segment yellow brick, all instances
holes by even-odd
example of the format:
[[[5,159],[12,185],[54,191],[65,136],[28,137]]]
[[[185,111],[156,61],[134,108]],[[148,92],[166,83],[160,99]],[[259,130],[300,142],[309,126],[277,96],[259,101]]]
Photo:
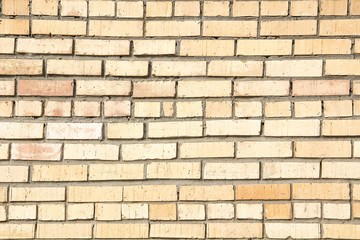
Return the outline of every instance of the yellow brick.
[[[178,204],[178,216],[179,220],[205,220],[205,206],[202,204]]]
[[[149,204],[149,219],[152,220],[176,220],[176,204],[174,203],[169,203],[167,204]]]
[[[235,116],[238,117],[244,118],[249,117],[261,117],[262,115],[262,102],[252,101],[250,102],[235,102]]]
[[[246,81],[240,80],[242,81],[236,81],[234,85],[234,95],[237,96],[285,96],[289,95],[289,88],[290,86],[289,81]]]
[[[70,39],[31,39],[19,38],[17,44],[17,52],[22,53],[48,54],[72,54],[72,49],[73,41]]]
[[[182,40],[180,44],[180,55],[183,56],[234,56],[234,41],[232,40]]]
[[[295,157],[304,158],[347,158],[351,156],[351,143],[348,141],[295,141]]]
[[[322,135],[327,136],[356,136],[360,134],[360,130],[359,126],[360,122],[359,120],[352,119],[350,120],[324,120],[323,122]]]
[[[146,16],[149,17],[171,17],[172,13],[172,2],[170,1],[150,1],[146,3]]]
[[[323,224],[323,232],[322,237],[324,238],[343,239],[360,239],[360,229],[359,225],[355,224],[343,224],[345,223],[337,224],[331,224],[327,223],[329,224]]]
[[[0,187],[0,202],[7,202],[8,200],[8,188],[6,187]]]
[[[121,186],[68,186],[67,191],[67,201],[70,202],[115,202],[122,201],[123,195],[123,187]]]
[[[42,102],[38,101],[16,101],[15,104],[15,115],[18,116],[36,116],[38,117],[42,115]]]
[[[29,0],[3,0],[2,3],[2,13],[5,15],[29,15]]]
[[[146,61],[127,61],[107,60],[105,64],[105,73],[106,75],[115,76],[147,76],[148,74],[148,62]]]
[[[212,238],[262,238],[263,234],[262,224],[260,223],[208,223],[207,226],[207,237]]]
[[[338,19],[336,20],[320,20],[319,35],[322,36],[341,36],[343,35],[350,36],[354,34],[354,29],[356,29],[360,28],[360,20],[358,19]]]
[[[321,116],[322,112],[322,106],[321,101],[302,101],[300,102],[295,102],[294,105],[295,117],[317,117]]]
[[[148,164],[147,165],[147,178],[150,179],[200,179],[201,175],[201,163],[199,162],[152,162]]]
[[[353,0],[352,2],[351,0],[350,7],[350,15],[360,15],[360,1],[358,0]]]
[[[265,219],[291,219],[292,217],[292,211],[291,204],[287,203],[283,203],[285,204],[264,204],[264,213]]]
[[[203,24],[203,36],[222,37],[256,37],[257,33],[257,21],[237,21],[233,20],[231,21],[204,21]]]
[[[144,133],[143,132],[144,130],[143,123],[132,123],[127,122],[129,123],[108,123],[107,126],[107,137],[110,139],[140,139],[142,138]]]
[[[92,236],[92,224],[90,223],[40,223],[38,224],[37,225],[37,238],[91,238]]]
[[[144,168],[143,164],[93,164],[89,166],[89,180],[91,181],[114,180],[126,180],[143,179],[144,177]]]
[[[134,47],[134,55],[174,55],[176,50],[175,51],[176,44],[175,40],[135,40],[133,41]],[[158,2],[161,3],[163,2]]]
[[[12,54],[14,53],[15,39],[13,38],[0,38],[0,53],[8,54]]]
[[[36,205],[10,205],[8,209],[8,219],[11,220],[32,220],[36,219]]]
[[[302,96],[335,95],[349,95],[350,89],[350,84],[348,80],[294,80],[292,86],[292,95],[295,96]]]
[[[32,22],[32,34],[51,35],[86,35],[86,21],[81,21],[61,20],[35,20],[35,18]]]
[[[64,221],[65,219],[65,204],[41,204],[39,205],[38,206],[38,219],[44,221]]]
[[[121,146],[122,152],[121,154],[124,161],[142,160],[161,159],[174,159],[176,156],[176,150],[177,148],[175,143],[148,143],[146,144],[124,144]]]
[[[293,238],[303,238],[305,239],[320,238],[320,224],[316,223],[266,223],[265,226],[265,233],[268,237],[272,238],[276,238],[283,239],[288,237]]]
[[[350,100],[331,100],[327,101],[324,101],[324,116],[327,117],[339,117],[352,116],[352,101]]]
[[[123,200],[126,201],[133,201],[131,202],[144,201],[148,202],[155,201],[177,201],[177,192],[176,185],[143,185],[141,186],[124,186],[124,196]]]
[[[47,74],[62,75],[101,75],[101,61],[95,60],[48,60],[47,63]]]
[[[129,55],[130,43],[128,40],[98,40],[80,39],[76,39],[75,50],[75,54],[78,55],[112,55],[117,55],[115,56],[124,55]]]
[[[99,144],[65,144],[64,149],[64,159],[79,160],[118,160],[119,152],[119,146],[117,145]]]
[[[201,137],[202,135],[203,129],[203,125],[202,121],[178,121],[174,122],[152,122],[148,124],[148,137],[151,138],[167,138],[188,137]]]
[[[139,37],[143,36],[143,22],[141,21],[122,21],[102,20],[90,20],[89,23],[89,36],[96,36],[119,37]]]
[[[349,183],[294,183],[292,188],[293,192],[293,199],[319,199],[340,200],[349,200]]]
[[[183,80],[178,82],[178,97],[227,97],[231,96],[231,85],[232,85],[231,81],[225,80],[205,81],[207,80],[193,81],[185,81]]]
[[[98,220],[121,220],[121,204],[115,203],[96,203],[95,206],[95,219]]]
[[[40,182],[44,181],[49,182],[54,181],[52,182],[65,181],[86,181],[87,179],[87,166],[85,165],[34,165],[32,168],[32,181],[36,181],[34,182],[40,181]]]
[[[10,190],[10,201],[19,202],[24,202],[29,201],[33,202],[54,201],[64,201],[65,199],[65,188],[63,187],[12,187]]]
[[[174,76],[202,76],[206,75],[206,62],[204,61],[154,61],[152,64],[152,75],[157,76],[169,76],[167,77]]]
[[[147,21],[146,26],[146,36],[151,37],[180,36],[200,36],[200,22],[198,21],[185,20],[181,21],[177,21],[171,20],[173,21]]]
[[[61,3],[61,15],[64,16],[87,17],[87,4],[86,0],[62,0]]]
[[[67,207],[67,218],[68,220],[93,219],[94,215],[94,204],[92,203],[81,203],[79,204],[68,204]]]
[[[29,168],[26,166],[0,166],[0,182],[28,182],[28,173]],[[5,146],[4,149],[6,148],[6,145],[3,146]],[[7,149],[8,151],[8,147],[7,145]]]
[[[175,8],[174,15],[177,16],[199,16],[200,14],[200,2],[198,1],[175,1]]]
[[[176,113],[177,117],[181,118],[194,117],[201,117],[203,114],[202,106],[202,102],[200,101],[194,101],[190,102],[177,102],[176,105]]]
[[[242,141],[237,143],[237,158],[285,158],[292,157],[292,145],[290,141],[276,141],[272,142],[258,141]]]
[[[234,1],[233,6],[233,15],[234,17],[247,16],[259,16],[259,2],[257,1]]]
[[[296,39],[295,41],[294,54],[297,55],[308,55],[329,54],[350,54],[351,52],[351,40],[349,39]]]
[[[360,75],[360,60],[356,59],[333,59],[329,60],[326,60],[325,69],[325,74],[328,75]]]
[[[4,34],[23,35],[28,35],[29,33],[29,20],[21,19],[2,19],[0,25],[0,34]]]
[[[291,6],[290,7],[290,15],[293,16],[317,16],[318,12],[318,1],[316,0],[302,0],[300,1],[292,1],[290,2]]]
[[[122,219],[148,219],[148,204],[138,203],[140,204],[122,204],[122,211],[121,209],[122,215]]]
[[[204,179],[259,179],[259,164],[257,163],[246,163],[248,162],[240,163],[223,163],[225,162],[217,163],[209,162],[205,164],[203,172],[204,172]]]
[[[230,101],[207,101],[205,106],[206,118],[215,118],[220,117],[218,118],[226,117],[228,118],[232,116],[232,102]]]
[[[232,61],[218,60],[214,60],[209,63],[208,68],[208,76],[262,76],[263,74],[263,63],[260,61]]]
[[[109,1],[101,0],[93,0],[89,1],[89,16],[102,16],[111,17],[115,16],[115,2],[110,0]]]
[[[291,117],[291,102],[287,101],[285,102],[266,102],[265,105],[265,116],[268,117]]]
[[[57,0],[32,0],[32,8],[31,10],[33,15],[51,15],[55,16],[58,15],[58,5],[59,1]]]
[[[179,200],[182,201],[217,201],[234,200],[234,190],[232,185],[205,185],[207,186],[200,185],[197,185],[193,186],[180,186],[179,193]]]
[[[229,1],[205,1],[203,6],[204,8],[203,12],[204,16],[229,16]]]
[[[264,124],[264,135],[267,136],[319,136],[320,134],[320,121],[318,120],[266,120]]]
[[[3,75],[39,75],[43,74],[43,64],[42,60],[22,59],[1,59],[0,62],[0,74]]]
[[[345,0],[324,0],[320,1],[320,15],[347,15],[347,1]]]
[[[253,136],[260,135],[261,125],[261,121],[259,120],[208,120],[210,121],[206,121],[206,126],[205,128],[206,134],[204,135],[209,136]]]
[[[88,80],[77,80],[76,83],[76,91],[77,95],[90,95],[95,96],[108,95],[123,96],[130,95],[131,87],[131,82],[129,81],[120,81]]]
[[[192,238],[190,239],[204,238],[205,236],[205,224],[180,224],[182,223],[168,224],[162,223],[160,224],[151,224],[150,233],[150,237],[152,238],[156,237],[159,238]]]
[[[248,56],[255,55],[290,55],[292,50],[292,40],[247,40],[239,39],[241,40],[237,40],[237,50],[236,54],[239,55],[250,55]]]
[[[354,100],[353,103],[353,109],[354,107],[353,112],[353,114],[356,116],[360,115],[360,101],[358,100]]]
[[[311,77],[322,76],[322,60],[286,60],[282,61],[266,61],[266,76],[275,77]]]
[[[284,179],[305,178],[319,178],[320,174],[320,164],[317,162],[264,162],[262,165],[262,170],[263,172],[262,177],[266,179]]]
[[[180,158],[216,158],[227,157],[231,158],[234,157],[234,143],[232,142],[189,142],[187,143],[180,143]]]
[[[261,21],[261,26],[260,35],[263,36],[274,36],[295,35],[315,35],[316,33],[317,25],[317,21],[315,20],[281,20],[281,21],[274,20],[272,21]]]
[[[117,2],[117,17],[120,18],[142,18],[143,16],[143,2],[141,1],[136,1],[132,2],[128,1]]]
[[[3,239],[30,239],[35,237],[35,224],[29,224],[23,223],[25,224],[13,223],[8,223],[6,224],[0,224],[0,238]]]
[[[96,225],[95,223],[94,233],[94,237],[97,238],[147,238],[149,235],[149,225],[146,223],[130,223],[132,224],[126,223],[97,223]]]
[[[134,107],[134,116],[137,117],[160,117],[160,115],[161,107],[160,102],[135,102]]]
[[[288,2],[286,1],[262,1],[261,4],[260,15],[265,16],[287,16],[288,14]]]

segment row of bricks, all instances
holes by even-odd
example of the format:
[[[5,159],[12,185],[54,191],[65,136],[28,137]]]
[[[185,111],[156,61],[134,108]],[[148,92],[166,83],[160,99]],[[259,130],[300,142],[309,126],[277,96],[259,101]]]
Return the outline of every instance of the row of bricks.
[[[289,101],[284,101],[268,102],[262,103],[261,101],[243,102],[237,101],[233,104],[231,100],[217,101],[180,101],[176,102],[168,101],[161,102],[157,101],[146,102],[140,101],[131,102],[130,100],[106,100],[102,102],[96,101],[47,101],[44,103],[39,100],[19,100],[15,102],[15,107],[13,101],[0,101],[0,117],[39,117],[43,116],[48,117],[98,117],[102,116],[109,117],[117,117],[154,118],[165,117],[190,118],[196,117],[215,118],[233,118],[233,113],[236,118],[263,117],[269,118],[278,117],[291,117],[293,111],[295,117],[341,117],[360,116],[360,100],[334,100],[296,101],[293,103]],[[131,111],[131,105],[135,107],[132,115]]]
[[[340,179],[360,179],[360,175],[358,171],[360,164],[359,162],[332,161],[314,162],[261,162],[234,162],[207,162],[203,164],[200,162],[165,162],[148,162],[145,164],[100,164],[80,165],[43,165],[23,166],[0,166],[0,182],[30,182],[49,182],[82,181],[138,180],[149,179],[222,179],[224,180],[235,179],[320,179]]]
[[[292,80],[290,85],[290,80],[259,80],[257,79],[253,81],[245,80],[237,80],[233,82],[232,80],[186,80],[170,81],[153,80],[141,81],[119,80],[75,80],[76,88],[73,80],[18,80],[17,82],[13,80],[0,81],[0,96],[15,96],[15,84],[17,87],[16,96],[52,96],[67,97],[76,95],[79,96],[131,96],[134,98],[176,98],[229,97],[282,96],[314,96],[329,96],[350,95],[351,93],[355,95],[360,95],[360,81],[340,80]],[[350,86],[352,82],[352,89]]]
[[[292,199],[299,200],[350,200],[350,195],[353,200],[360,200],[360,184],[353,184],[351,187],[349,183],[313,183],[271,184],[263,184],[231,185],[189,185],[176,187],[176,185],[141,185],[119,186],[78,186],[56,187],[10,187],[8,196],[8,187],[0,187],[0,202],[38,202],[57,201],[78,202],[119,202],[123,201],[128,202],[148,202],[171,201],[222,201],[245,200],[288,200]]]
[[[122,60],[106,60],[103,67],[103,60],[68,60],[50,59],[46,60],[36,59],[0,59],[0,75],[42,75],[45,73],[49,75],[70,75],[99,76],[103,75],[110,76],[125,76],[144,77],[149,76],[149,70],[152,76],[161,77],[175,77],[188,76],[197,77],[203,76],[226,77],[261,77],[265,75],[267,77],[312,77],[350,75],[360,75],[360,59],[325,59],[325,62],[321,59],[293,60],[286,60],[250,61],[230,60],[194,61],[162,61],[158,60],[150,62],[146,61]],[[44,70],[44,65],[46,61],[46,73]],[[323,75],[323,68],[326,69]],[[151,71],[149,66],[151,62]]]
[[[174,9],[171,1],[141,1],[124,1],[118,2],[111,0],[106,1],[90,0],[88,6],[86,0],[78,0],[74,1],[68,0],[60,0],[60,16],[91,17],[101,16],[105,17],[134,18],[152,17],[203,16],[208,17],[217,16],[232,17],[251,16],[259,16],[259,11],[261,16],[287,16],[289,11],[291,16],[317,16],[319,11],[320,15],[347,15],[347,0],[326,0],[320,1],[320,8],[317,0],[291,1],[235,1],[230,4],[230,1],[204,1],[202,7],[199,1],[174,1]],[[58,10],[59,0],[34,0],[31,4],[32,9],[31,15],[43,15],[56,16],[59,14]],[[7,15],[29,15],[29,0],[3,0],[2,10],[2,14]],[[353,0],[350,4],[350,15],[360,15],[360,0]],[[144,8],[145,4],[146,10]]]
[[[224,20],[220,21],[212,20],[204,20],[202,23],[198,20],[171,20],[167,21],[151,20],[144,21],[140,20],[90,20],[87,25],[87,21],[61,20],[47,20],[33,19],[32,21],[25,19],[1,19],[0,30],[1,35],[30,35],[30,23],[31,25],[31,35],[48,35],[95,36],[120,37],[161,37],[170,36],[174,37],[183,36],[193,37],[197,36],[214,37],[246,37],[269,36],[296,36],[300,35],[309,36],[314,36],[318,34],[320,36],[350,36],[354,35],[354,29],[360,28],[360,19],[353,19],[319,20],[319,28],[317,20],[310,19],[290,20],[261,20],[258,29],[258,21],[254,20]]]
[[[297,239],[318,239],[322,238],[335,239],[360,239],[360,226],[355,224],[317,223],[290,223],[286,222],[278,223],[238,223],[234,222],[230,223],[219,223],[208,223],[204,224],[198,223],[193,223],[189,224],[183,223],[150,223],[137,223],[133,224],[123,223],[98,223],[94,224],[88,223],[60,223],[48,224],[50,223],[26,224],[0,224],[0,237],[3,239],[21,239],[25,238],[48,239],[90,239],[93,237],[96,239],[119,238],[124,239],[132,238],[143,239],[153,238],[188,239],[205,239],[205,237],[213,239],[233,238],[240,239],[260,239],[264,238],[277,239],[284,239],[288,238]]]
[[[0,122],[0,139],[43,139],[45,135],[47,139],[61,139],[65,140],[76,139],[80,140],[103,139],[142,139],[145,137],[152,139],[169,138],[187,138],[209,136],[207,137],[224,136],[255,136],[284,137],[300,137],[306,136],[310,137],[327,136],[342,136],[347,137],[356,136],[360,136],[360,119],[329,120],[307,119],[292,119],[266,120],[262,122],[261,120],[208,120],[204,122],[200,120],[194,121],[151,122],[147,124],[147,134],[144,136],[144,125],[142,122],[110,123],[106,124],[107,129],[103,131],[104,123],[48,123],[44,132],[44,123],[31,122],[27,123],[11,122]],[[232,147],[227,147],[228,151],[222,149],[222,152],[233,153]],[[107,137],[102,136],[106,131]]]
[[[237,143],[235,148],[234,142],[185,142],[179,144],[179,154],[180,158],[188,159],[205,158],[234,158],[236,153],[236,158],[291,158],[293,154],[292,148],[295,151],[294,156],[298,158],[352,158],[352,151],[355,158],[360,157],[360,143],[355,141],[353,149],[351,141],[295,141],[293,146],[292,141],[242,141]],[[63,155],[62,152],[62,144],[50,143],[11,143],[11,160],[37,160],[60,161],[62,155],[65,160],[119,160],[119,145],[101,144],[65,144]],[[121,155],[123,160],[128,161],[136,160],[175,159],[177,156],[177,143],[143,143],[141,144],[121,144]],[[3,143],[0,146],[0,159],[5,160],[9,159],[9,144]]]
[[[360,203],[355,201],[352,205],[348,202],[340,203],[299,202],[292,203],[238,203],[234,204],[230,203],[210,203],[206,204],[196,203],[163,203],[159,204],[135,203],[126,204],[114,203],[68,203],[70,204],[59,203],[27,204],[28,205],[12,204],[7,207],[0,204],[0,221],[15,220],[27,220],[54,221],[77,220],[111,221],[128,220],[135,220],[148,219],[152,221],[199,220],[234,219],[275,220],[308,219],[335,219],[350,220],[352,215],[354,219],[360,218]]]
[[[0,53],[7,54],[19,53],[30,54],[52,54],[71,55],[73,54],[81,56],[128,56],[133,54],[137,56],[154,55],[176,55],[185,57],[192,56],[236,56],[240,55],[245,56],[300,55],[342,54],[352,54],[352,39],[331,39],[327,38],[309,39],[249,39],[227,40],[191,40],[187,39],[181,40],[115,40],[71,39],[46,38],[42,39],[34,38],[0,38]],[[355,38],[354,47],[354,53],[360,53],[360,40]],[[133,52],[131,52],[130,45],[133,44]],[[177,46],[179,46],[179,53],[177,53]]]

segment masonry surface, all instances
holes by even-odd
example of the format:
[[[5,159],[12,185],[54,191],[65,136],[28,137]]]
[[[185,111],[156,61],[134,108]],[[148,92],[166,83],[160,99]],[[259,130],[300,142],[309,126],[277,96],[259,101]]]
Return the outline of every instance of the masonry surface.
[[[1,0],[0,21],[0,239],[290,239],[360,239],[360,37],[360,0],[275,0],[183,1],[63,0]]]

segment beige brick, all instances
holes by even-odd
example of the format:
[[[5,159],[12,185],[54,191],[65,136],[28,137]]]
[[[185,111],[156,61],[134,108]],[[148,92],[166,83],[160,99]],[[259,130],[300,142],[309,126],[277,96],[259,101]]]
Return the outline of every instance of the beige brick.
[[[170,1],[150,1],[146,3],[146,16],[149,17],[171,17],[172,13],[172,2]]]
[[[143,2],[141,1],[132,1],[134,2],[128,1],[117,2],[117,17],[120,18],[142,18],[143,16]]]
[[[322,233],[323,238],[343,239],[360,239],[360,235],[359,233],[360,229],[358,225],[354,224],[346,224],[342,223],[338,224],[331,224],[327,223],[329,224],[323,224],[323,235]]]
[[[350,7],[350,15],[360,15],[360,1],[358,0],[353,0],[352,2],[351,0]]]
[[[338,19],[334,20],[320,20],[319,31],[319,35],[322,36],[341,36],[343,35],[350,36],[354,34],[354,29],[358,29],[360,26],[360,20],[358,19]]]
[[[42,221],[64,221],[65,219],[65,204],[41,204],[39,205],[38,206],[38,219]]]
[[[238,200],[289,200],[290,198],[290,184],[259,184],[255,185],[236,185],[236,194],[235,199]]]
[[[235,116],[238,117],[244,118],[251,117],[261,117],[262,115],[262,102],[252,101],[250,102],[235,102]]]
[[[36,205],[10,205],[8,209],[8,219],[11,220],[32,220],[36,219]]]
[[[41,223],[37,224],[37,238],[87,238],[91,238],[92,234],[92,224],[90,223]]]
[[[179,200],[182,201],[219,201],[234,200],[234,190],[232,185],[196,185],[194,186],[180,186],[179,191]]]
[[[64,16],[87,17],[87,1],[85,0],[62,0],[61,3],[61,15]]]
[[[202,76],[206,75],[206,62],[204,61],[154,61],[152,64],[152,75],[157,76],[168,76],[166,77],[175,76]]]
[[[360,40],[356,39],[355,41],[354,48],[354,52],[356,53],[360,53]],[[360,3],[359,6],[360,8]]]
[[[260,238],[263,236],[263,232],[262,225],[261,223],[208,223],[207,226],[207,237],[212,238]]]
[[[199,16],[200,14],[200,2],[198,1],[175,1],[175,6],[174,15],[177,16]]]
[[[67,201],[70,202],[110,202],[121,201],[123,197],[123,187],[121,186],[68,186],[67,191]]]
[[[32,181],[36,181],[34,182],[40,181],[40,182],[44,181],[48,182],[53,181],[53,182],[64,181],[86,181],[87,179],[87,166],[85,165],[34,165],[32,168]]]
[[[177,121],[175,122],[152,122],[148,124],[148,137],[151,138],[167,138],[188,137],[202,137],[203,125],[202,121]]]
[[[95,219],[98,220],[121,220],[121,204],[115,203],[96,203],[95,206]]]
[[[350,209],[350,203],[324,203],[323,206],[323,218],[328,219],[350,219],[350,214],[351,210]]]
[[[264,124],[264,135],[267,136],[320,136],[320,122],[321,121],[312,119],[310,120],[296,120],[290,119],[292,120],[266,120]]]
[[[188,224],[174,223],[176,224],[166,223],[163,223],[159,224],[151,224],[150,233],[150,237],[153,238],[155,237],[160,238],[192,238],[190,239],[204,238],[205,236],[205,224],[193,224],[195,223]]]
[[[289,81],[236,81],[234,84],[234,95],[237,96],[285,96],[289,95],[289,88],[290,86]]]
[[[147,76],[148,74],[148,62],[146,61],[123,61],[111,60],[107,60],[105,64],[105,75],[114,76]]]
[[[177,117],[181,118],[196,117],[201,117],[203,114],[203,106],[201,101],[192,101],[190,102],[177,102],[176,105],[176,113]]]
[[[353,103],[353,114],[356,116],[360,115],[360,101],[358,100],[354,100]]]
[[[73,41],[70,39],[31,39],[19,38],[17,42],[17,52],[20,53],[46,54],[72,54],[72,47]]]
[[[318,96],[325,95],[349,95],[350,89],[350,84],[348,80],[295,80],[297,81],[293,81],[292,90],[293,97],[294,96],[315,96],[320,95]]]
[[[256,37],[257,33],[257,21],[240,21],[236,20],[226,21],[212,21],[208,20],[203,22],[203,36],[212,37]]]
[[[144,185],[140,186],[139,185],[135,186],[124,186],[124,196],[123,200],[126,201],[133,201],[131,202],[144,201],[148,202],[157,201],[176,201],[177,199],[177,192],[176,185]]]
[[[106,20],[90,20],[88,30],[89,28],[89,36],[93,36],[116,37],[139,37],[143,36],[143,22],[141,21],[128,21]]]
[[[317,21],[315,20],[274,20],[270,21],[261,21],[261,26],[260,35],[263,36],[285,36],[290,35],[288,36],[295,35],[314,35],[316,34],[317,26]]]
[[[12,143],[11,150],[11,159],[16,160],[32,160],[30,161],[39,160],[56,161],[60,161],[61,157],[61,152],[62,152],[61,148],[62,144],[46,143]]]
[[[231,85],[232,85],[231,81],[225,80],[218,80],[212,81],[201,80],[199,81],[179,81],[178,84],[178,97],[226,97],[231,96]]]
[[[32,116],[36,116],[38,117],[42,115],[42,102],[40,101],[21,101],[21,100],[15,102],[15,115],[18,116],[28,117]]]
[[[337,162],[332,162],[324,161],[322,164],[322,178],[336,178],[343,179],[341,178],[348,179],[356,179],[360,177],[357,170],[360,166],[359,163],[355,162],[343,162],[345,161]],[[358,142],[355,142],[355,154],[354,152],[355,157],[356,157],[358,150]]]
[[[360,60],[356,59],[332,59],[330,60],[326,60],[325,69],[325,74],[328,75],[360,75],[360,69],[359,71],[360,65]]]
[[[349,39],[296,39],[295,41],[294,54],[297,55],[309,55],[330,54],[350,54],[351,52],[351,40]]]
[[[289,141],[271,141],[273,142],[265,141],[242,141],[237,143],[237,152],[236,154],[237,158],[285,158],[292,157],[292,143]]]
[[[176,44],[175,40],[160,40],[153,39],[149,40],[135,40],[133,41],[134,47],[134,55],[175,55],[175,51]],[[156,3],[167,3],[165,2],[153,2]],[[148,2],[147,4],[148,4],[152,2]]]
[[[131,87],[131,82],[129,81],[120,81],[88,80],[77,80],[76,83],[76,91],[77,95],[83,95],[98,96],[107,95],[112,96],[110,95],[119,96],[126,96],[130,95]]]
[[[321,216],[321,203],[294,203],[293,208],[294,214],[294,218],[299,219],[305,219],[320,218]]]
[[[233,158],[234,156],[234,143],[232,142],[189,142],[187,143],[180,143],[180,158],[220,158],[224,157]]]
[[[152,220],[176,220],[176,204],[174,203],[168,203],[166,204],[149,204],[149,219]]]
[[[0,144],[0,160],[5,160],[9,159],[9,144]]]
[[[353,152],[354,157],[358,158],[359,156],[360,158],[360,142],[356,141],[354,141],[354,147],[353,145],[354,151],[353,149],[354,154]]]
[[[108,123],[107,126],[107,137],[110,139],[139,139],[143,138],[144,133],[144,128],[143,123],[138,123],[128,122],[126,123]]]
[[[3,222],[7,220],[8,219],[7,214],[7,210],[6,206],[0,206],[0,221]]]
[[[32,22],[32,34],[47,35],[71,35],[75,36],[80,35],[86,35],[86,21],[58,20],[35,20],[35,18]]]
[[[56,75],[101,75],[101,71],[102,67],[101,65],[101,61],[95,60],[48,60],[47,63],[47,74]]]
[[[359,127],[360,121],[355,119],[352,119],[348,120],[324,120],[323,122],[322,131],[322,135],[325,136],[356,136],[360,134],[360,129]]]
[[[293,218],[292,217],[292,208],[290,203],[276,204],[278,203],[274,204],[264,204],[264,213],[265,219],[269,220],[274,219],[282,219],[284,220]]]
[[[93,219],[94,217],[94,204],[90,203],[82,203],[78,204],[68,204],[67,207],[67,219],[70,220],[80,220]]]
[[[268,117],[291,117],[291,102],[287,101],[283,102],[266,102],[265,105],[265,116]]]
[[[44,124],[42,123],[31,123],[9,122],[1,122],[0,125],[0,139],[39,139],[43,138],[43,130]]]
[[[232,40],[182,40],[180,44],[180,56],[234,56],[234,41]]]
[[[214,60],[209,63],[208,68],[208,75],[211,76],[262,76],[263,74],[263,63],[260,61],[234,61],[218,60]]]
[[[265,234],[270,238],[276,238],[283,239],[289,237],[297,239],[307,239],[320,238],[320,224],[316,223],[265,223]]]
[[[25,35],[29,34],[29,20],[23,19],[2,19],[2,21],[0,25],[0,34],[6,34],[21,35]]]
[[[175,37],[184,36],[199,36],[200,34],[200,23],[199,21],[187,20],[177,21],[173,20],[171,21],[147,21],[146,26],[146,36],[149,37],[160,37],[171,36]]]
[[[144,117],[142,118],[151,117],[160,117],[161,111],[161,106],[160,102],[135,102],[134,105],[134,116],[137,117]]]
[[[93,0],[89,1],[89,16],[94,16],[99,17],[97,16],[114,17],[115,15],[115,2],[110,0],[109,1],[103,0]]]
[[[130,223],[132,224],[126,223],[98,223],[95,225],[94,232],[94,237],[97,238],[147,238],[149,235],[149,225],[146,223]]]
[[[260,135],[261,125],[261,121],[259,120],[208,120],[210,121],[206,121],[206,128],[205,126],[206,132],[205,136],[253,136]]]
[[[70,117],[71,115],[71,101],[47,101],[45,104],[44,114],[45,116],[56,117]]]
[[[74,108],[73,106],[74,112],[74,116],[87,117],[99,117],[100,115],[100,102],[94,101],[74,101]]]
[[[130,42],[127,40],[98,40],[80,39],[76,39],[75,46],[75,54],[78,55],[82,55],[105,56],[112,56],[129,55],[130,47]]]
[[[12,101],[0,101],[0,117],[11,117],[13,114],[13,105],[14,105]]]
[[[230,101],[206,101],[205,110],[206,114],[206,118],[226,118],[224,117],[230,118],[232,115],[232,102]],[[180,109],[176,110],[179,111],[179,110]]]
[[[122,209],[121,211],[122,215],[122,219],[148,219],[148,204],[144,204],[142,203],[140,204],[122,204]]]
[[[327,117],[339,117],[352,116],[352,101],[350,100],[331,100],[327,101],[324,101],[324,116]]]
[[[353,195],[352,199],[355,200],[360,200],[360,185],[358,184],[353,184],[353,188],[352,195]]]
[[[318,12],[318,1],[316,0],[302,0],[300,1],[291,1],[290,4],[290,15],[293,16],[317,16]]]
[[[128,180],[143,179],[144,177],[144,168],[143,164],[93,164],[89,166],[89,180],[92,181],[115,180]]]
[[[0,95],[3,96],[13,96],[15,93],[15,81],[13,80],[9,80],[11,81],[0,81]]]
[[[204,179],[259,179],[259,163],[254,162],[248,163],[249,162],[235,163],[228,163],[220,162],[222,163],[207,162],[204,167]]]
[[[29,201],[34,202],[55,201],[64,201],[65,199],[65,187],[11,187],[10,190],[10,201],[15,202],[25,202]]]
[[[28,182],[28,169],[30,169],[26,166],[0,166],[0,182]]]
[[[122,150],[121,155],[123,160],[126,161],[141,160],[164,159],[172,159],[176,158],[176,150],[177,148],[175,143],[148,143],[144,144],[123,144],[121,147]]]
[[[256,55],[290,55],[292,50],[292,41],[290,40],[248,40],[240,39],[242,40],[237,40],[237,48],[236,55],[249,55],[247,56]]]
[[[8,188],[6,187],[0,187],[0,202],[7,202],[8,200]]]
[[[351,156],[351,145],[349,141],[295,141],[295,145],[294,150],[295,157],[304,158],[346,158]]]
[[[262,165],[262,177],[266,179],[284,179],[305,178],[319,178],[320,174],[320,164],[317,162],[263,162]]]
[[[208,204],[207,207],[207,213],[208,219],[230,219],[234,218],[234,208],[233,204],[219,203],[216,203],[212,204]]]
[[[199,162],[152,162],[148,164],[147,165],[147,178],[150,179],[200,179],[201,175],[201,163]]]
[[[261,4],[260,15],[263,16],[287,16],[288,14],[288,2],[286,1],[262,1]]]
[[[64,159],[79,160],[118,160],[119,152],[119,146],[117,145],[103,144],[65,144],[64,149]]]
[[[101,139],[102,137],[102,123],[48,123],[47,128],[47,132],[46,134],[48,139]]]
[[[266,75],[270,77],[301,77],[322,76],[322,60],[285,60],[281,61],[266,61]]]
[[[349,183],[293,183],[292,189],[293,193],[293,199],[319,199],[324,200],[322,199],[337,200],[345,200],[349,199]]]
[[[167,97],[174,97],[175,95],[175,81],[162,81],[156,80],[156,81],[134,82],[133,85],[133,97],[138,98],[148,98]]]
[[[0,74],[3,75],[41,75],[43,72],[43,61],[41,60],[35,59],[37,60],[29,59],[1,59],[0,62]],[[2,22],[4,21],[3,19]]]
[[[131,102],[129,101],[113,101],[109,100],[111,101],[105,101],[104,104],[103,108],[104,110],[104,116],[107,117],[121,117],[130,116],[131,114]]]
[[[35,224],[30,224],[25,223],[21,224],[17,223],[3,223],[5,224],[0,224],[0,238],[5,239],[21,239],[25,238],[26,239],[30,239],[35,237]]]
[[[51,15],[55,16],[58,15],[58,0],[32,0],[32,7],[31,11],[33,15]]]
[[[360,205],[359,202],[354,202],[352,205],[352,216],[355,218],[359,218],[359,214],[360,208],[359,210]]]
[[[178,219],[181,220],[205,220],[205,205],[201,204],[178,204]]]
[[[2,13],[5,15],[29,15],[29,0],[2,0]]]
[[[205,1],[204,4],[203,9],[204,7],[203,12],[204,16],[229,16],[229,12],[230,8],[229,5],[229,1]]]
[[[322,106],[321,101],[300,101],[294,103],[294,107],[295,117],[317,117],[321,116],[322,112]]]
[[[251,204],[245,203],[239,203],[237,204],[236,205],[236,218],[239,219],[262,219],[263,217],[263,207],[261,203],[249,203]]]
[[[347,15],[347,1],[345,0],[324,0],[320,1],[320,15]]]
[[[233,15],[234,17],[247,16],[259,16],[259,2],[257,1],[234,1],[233,4]]]

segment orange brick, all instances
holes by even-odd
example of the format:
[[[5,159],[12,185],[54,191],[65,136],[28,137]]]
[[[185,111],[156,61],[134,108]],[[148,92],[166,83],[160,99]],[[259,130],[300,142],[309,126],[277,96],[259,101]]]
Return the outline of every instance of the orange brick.
[[[292,217],[292,209],[291,204],[286,203],[284,204],[264,204],[264,207],[265,219],[291,219]]]
[[[288,184],[260,184],[256,185],[237,185],[236,188],[236,200],[289,200],[290,198],[290,185]]]

